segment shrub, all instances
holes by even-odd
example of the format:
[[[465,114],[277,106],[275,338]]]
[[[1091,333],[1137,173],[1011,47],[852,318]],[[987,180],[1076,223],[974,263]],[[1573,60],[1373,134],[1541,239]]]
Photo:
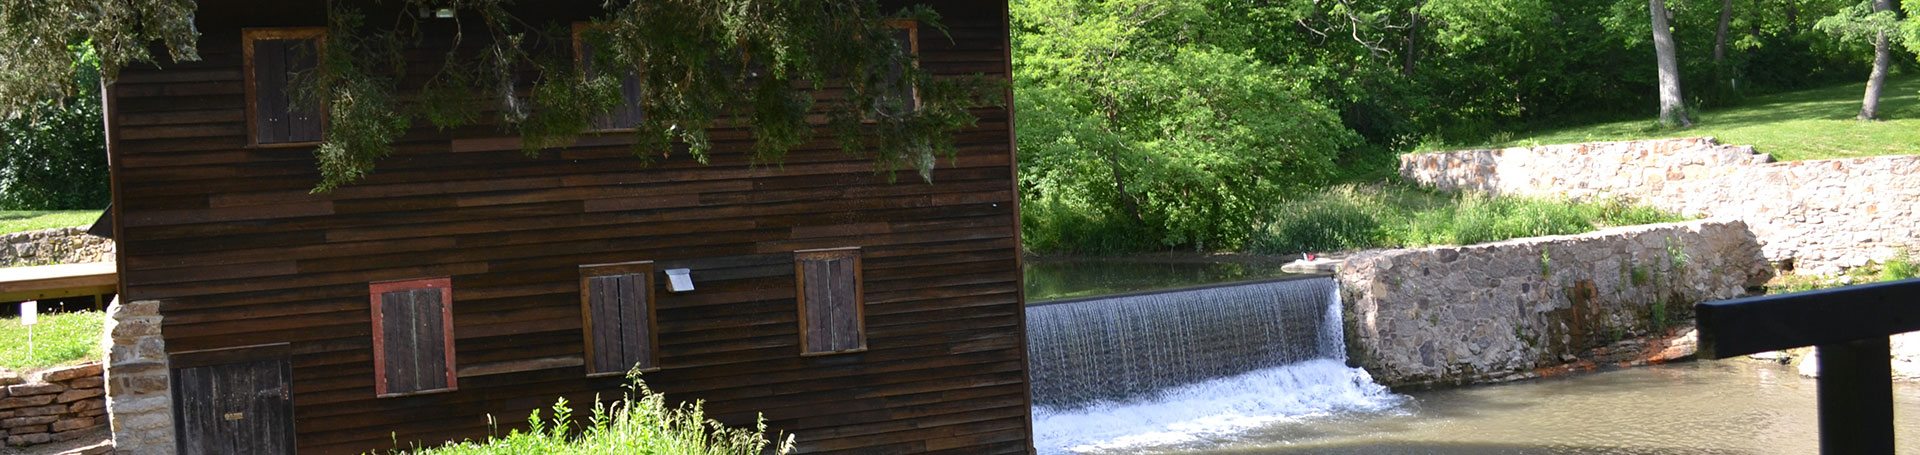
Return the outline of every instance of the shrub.
[[[1338,186],[1280,204],[1275,217],[1251,243],[1251,250],[1263,253],[1287,253],[1451,244],[1462,245],[1526,237],[1586,233],[1601,227],[1680,221],[1685,218],[1653,208],[1613,200],[1586,202],[1548,199],[1490,196],[1478,193],[1445,193],[1402,185],[1358,186]]]
[[[764,436],[767,429],[763,418],[752,428],[731,428],[706,418],[700,401],[669,406],[664,396],[649,390],[636,372],[630,374],[625,398],[610,404],[595,403],[584,424],[575,419],[573,410],[563,397],[552,408],[552,419],[544,418],[542,410],[535,409],[528,418],[528,431],[514,430],[504,437],[491,437],[485,442],[466,441],[435,448],[413,450],[413,455],[553,455],[650,454],[759,455],[771,448],[771,453],[783,455],[793,450],[793,439],[790,434],[773,447]],[[405,453],[397,450],[393,454]]]
[[[81,93],[59,103],[42,103],[38,115],[0,121],[0,209],[17,210],[99,209],[105,207],[110,199],[97,59],[92,56],[91,46],[72,47],[86,66],[78,72],[75,82]]]

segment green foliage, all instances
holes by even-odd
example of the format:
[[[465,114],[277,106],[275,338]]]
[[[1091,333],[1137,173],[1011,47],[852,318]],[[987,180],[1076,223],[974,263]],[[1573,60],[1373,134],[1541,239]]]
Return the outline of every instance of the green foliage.
[[[105,316],[103,312],[84,311],[80,312],[40,314],[36,325],[30,328],[19,325],[19,318],[0,318],[0,369],[22,371],[102,359],[104,355],[103,341]],[[32,339],[32,346],[27,342],[30,335]]]
[[[27,231],[54,228],[90,225],[98,219],[102,212],[98,210],[58,211],[10,211],[0,210],[0,234],[4,234]]]
[[[1652,208],[1618,201],[1577,202],[1510,197],[1490,197],[1479,193],[1453,194],[1401,186],[1362,186],[1344,185],[1281,203],[1275,218],[1251,244],[1251,250],[1267,253],[1288,253],[1434,245],[1463,245],[1526,237],[1586,233],[1601,227],[1680,221],[1682,217]],[[1550,256],[1544,251],[1541,262],[1543,274],[1550,272]]]
[[[1916,262],[1910,253],[1906,251],[1901,251],[1897,255],[1882,262],[1878,277],[1879,281],[1896,281],[1920,277],[1920,262]]]
[[[1015,81],[1023,204],[1045,208],[1026,231],[1044,242],[1028,244],[1036,250],[1100,252],[1116,242],[1081,238],[1067,231],[1042,232],[1047,229],[1097,225],[1135,245],[1134,239],[1148,239],[1149,246],[1234,249],[1246,239],[1253,224],[1265,216],[1275,198],[1329,181],[1336,172],[1339,149],[1357,142],[1330,108],[1311,100],[1301,76],[1256,60],[1230,37],[1196,36],[1191,27],[1222,20],[1200,5],[1131,0],[1096,2],[1069,0],[1022,0],[1014,3]]]
[[[192,0],[0,0],[0,73],[0,119],[29,118],[44,112],[43,103],[71,98],[94,86],[85,74],[97,68],[88,60],[98,60],[97,70],[111,81],[128,64],[154,61],[151,51],[156,43],[168,51],[174,61],[198,60],[196,44],[198,34],[192,20],[197,4]],[[71,52],[69,46],[83,43],[93,52]],[[93,98],[82,98],[85,102],[94,103]]]
[[[74,95],[56,100],[43,100],[18,117],[0,122],[0,210],[41,210],[103,208],[110,200],[109,184],[101,108],[99,61],[91,45],[81,44],[67,48],[74,59],[73,77]]]
[[[625,398],[609,404],[596,402],[583,423],[576,417],[565,398],[560,398],[552,408],[553,417],[548,420],[538,408],[529,415],[527,431],[514,430],[504,437],[491,437],[485,442],[464,441],[440,447],[407,451],[393,450],[391,454],[434,455],[703,454],[708,455],[783,455],[794,449],[791,434],[773,446],[764,436],[767,429],[763,418],[753,428],[731,428],[706,418],[701,402],[670,405],[664,396],[648,389],[637,373],[632,373]]]
[[[875,0],[808,2],[700,0],[687,2],[609,1],[581,39],[594,48],[592,68],[640,68],[639,103],[644,114],[635,129],[635,155],[647,161],[683,152],[704,164],[713,148],[710,129],[742,127],[754,136],[754,164],[778,164],[788,150],[815,140],[816,113],[825,111],[826,125],[844,152],[872,158],[879,173],[912,168],[928,181],[938,158],[955,153],[953,135],[977,122],[970,108],[1000,103],[1004,92],[984,78],[936,78],[912,63],[913,55],[892,39],[891,20],[916,19],[933,32],[921,41],[947,39],[937,13],[923,6],[884,14]],[[323,179],[315,191],[326,191],[364,177],[417,119],[446,130],[481,122],[479,98],[489,101],[500,122],[519,135],[526,153],[567,146],[592,129],[592,120],[620,106],[623,71],[585,71],[572,58],[571,30],[534,28],[513,14],[506,0],[453,1],[407,0],[404,10],[453,7],[458,24],[446,37],[456,44],[471,38],[483,43],[484,52],[447,52],[424,85],[401,87],[408,63],[401,52],[429,39],[415,16],[402,13],[391,26],[370,26],[357,8],[335,7],[330,13],[327,60],[302,86],[330,109],[326,142],[316,151]],[[815,98],[831,84],[840,97],[824,104]],[[415,89],[423,95],[410,100],[392,95]],[[916,92],[917,106],[897,93]],[[530,83],[532,88],[523,97],[519,88]]]

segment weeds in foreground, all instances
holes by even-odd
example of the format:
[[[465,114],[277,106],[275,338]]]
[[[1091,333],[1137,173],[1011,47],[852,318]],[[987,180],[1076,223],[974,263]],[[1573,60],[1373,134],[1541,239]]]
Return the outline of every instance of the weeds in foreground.
[[[663,395],[650,391],[637,372],[630,373],[625,398],[610,404],[596,402],[584,423],[574,417],[572,408],[563,397],[552,408],[552,419],[544,418],[542,410],[535,409],[529,417],[527,431],[514,430],[504,437],[491,437],[485,442],[466,441],[435,448],[387,452],[393,455],[532,455],[642,454],[679,455],[760,455],[767,452],[783,455],[793,450],[794,438],[788,434],[775,445],[764,437],[767,427],[763,417],[751,428],[734,428],[706,418],[701,401],[670,406]]]
[[[1857,284],[1905,280],[1920,277],[1920,261],[1916,261],[1910,252],[1903,251],[1879,263],[1851,269],[1839,275],[1816,275],[1782,274],[1767,284],[1767,294],[1781,294],[1825,289]]]
[[[1681,221],[1687,218],[1655,208],[1613,200],[1586,202],[1532,198],[1492,196],[1478,193],[1447,193],[1401,185],[1356,186],[1344,185],[1286,202],[1277,212],[1279,218],[1255,236],[1251,249],[1264,253],[1287,253],[1451,244],[1463,245],[1526,237],[1583,233],[1606,227]]]

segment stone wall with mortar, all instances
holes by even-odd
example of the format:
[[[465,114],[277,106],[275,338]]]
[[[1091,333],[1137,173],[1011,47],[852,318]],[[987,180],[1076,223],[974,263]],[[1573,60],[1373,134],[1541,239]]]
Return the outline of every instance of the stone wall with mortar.
[[[157,301],[120,302],[117,298],[109,307],[106,334],[109,349],[106,371],[106,402],[117,453],[130,454],[170,454],[175,452],[174,431],[168,362],[161,333],[162,321]]]
[[[1801,271],[1829,273],[1890,257],[1902,248],[1920,252],[1920,156],[1892,156],[1774,163],[1751,147],[1719,145],[1711,138],[1674,139],[1577,144],[1403,155],[1399,174],[1411,181],[1445,190],[1474,190],[1502,194],[1627,199],[1695,216],[1741,219],[1749,224],[1770,261],[1791,262]]]
[[[44,370],[24,378],[10,374],[0,375],[0,405],[0,439],[8,447],[19,447],[73,440],[106,423],[102,368],[98,362],[88,364]]]
[[[105,262],[115,261],[115,243],[111,240],[86,234],[88,227],[80,226],[29,231],[0,235],[0,267]]]
[[[1588,234],[1531,238],[1484,244],[1377,251],[1358,254],[1344,261],[1337,276],[1341,282],[1350,360],[1366,369],[1381,383],[1393,386],[1454,385],[1526,377],[1537,370],[1555,367],[1624,341],[1663,334],[1671,326],[1691,323],[1693,303],[1740,296],[1771,278],[1773,272],[1747,225],[1731,219],[1616,228]]]

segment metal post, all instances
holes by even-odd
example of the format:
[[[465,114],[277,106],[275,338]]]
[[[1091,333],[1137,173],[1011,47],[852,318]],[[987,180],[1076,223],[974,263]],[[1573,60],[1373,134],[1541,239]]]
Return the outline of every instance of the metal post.
[[[1883,336],[1846,342],[1820,345],[1816,347],[1819,367],[1818,392],[1820,439],[1821,453],[1825,455],[1894,455],[1894,425],[1889,339]]]

